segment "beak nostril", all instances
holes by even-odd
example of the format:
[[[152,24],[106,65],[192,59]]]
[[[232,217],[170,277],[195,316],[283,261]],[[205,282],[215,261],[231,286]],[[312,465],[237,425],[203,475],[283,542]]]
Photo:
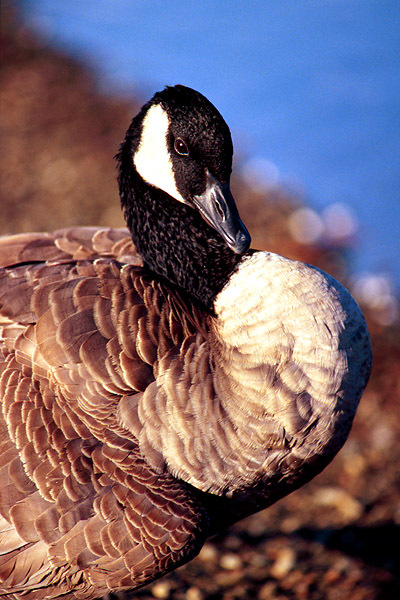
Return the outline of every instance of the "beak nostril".
[[[220,203],[216,198],[215,200],[215,204],[217,212],[218,212],[219,216],[222,220],[223,221],[225,221],[225,215]]]

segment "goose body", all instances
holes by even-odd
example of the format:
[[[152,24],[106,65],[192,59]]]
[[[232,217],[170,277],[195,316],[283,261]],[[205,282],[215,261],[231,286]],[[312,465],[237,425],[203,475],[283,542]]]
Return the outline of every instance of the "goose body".
[[[329,463],[345,441],[371,368],[371,346],[363,314],[347,290],[320,269],[266,252],[249,251],[250,238],[238,214],[229,189],[232,149],[229,130],[219,113],[202,95],[180,85],[157,93],[134,118],[118,155],[120,195],[129,231],[94,228],[70,228],[47,234],[24,234],[0,238],[0,304],[2,413],[0,420],[0,596],[5,598],[37,600],[47,598],[94,599],[113,590],[127,590],[142,586],[194,557],[208,536],[247,515],[264,508],[312,478]]]

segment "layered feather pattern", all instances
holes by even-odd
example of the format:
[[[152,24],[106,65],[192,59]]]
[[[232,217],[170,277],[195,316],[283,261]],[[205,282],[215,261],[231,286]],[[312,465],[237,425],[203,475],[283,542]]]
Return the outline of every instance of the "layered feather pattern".
[[[179,297],[168,303],[168,291],[159,286],[134,265],[122,265],[109,258],[96,258],[99,252],[118,254],[118,248],[129,248],[131,263],[138,262],[126,232],[103,230],[67,231],[52,235],[37,235],[37,246],[29,236],[10,237],[8,256],[20,261],[27,249],[38,261],[42,247],[50,262],[26,264],[2,270],[0,287],[3,345],[1,388],[3,407],[0,488],[1,534],[0,589],[19,599],[19,590],[32,589],[24,598],[41,598],[40,590],[51,584],[52,591],[43,592],[43,597],[57,597],[70,591],[73,598],[97,597],[115,588],[136,587],[172,568],[193,554],[203,538],[207,520],[204,510],[189,491],[166,472],[155,472],[140,454],[136,437],[117,422],[118,402],[140,395],[155,379],[154,366],[163,355],[193,333],[195,321],[188,317],[178,321]],[[93,247],[102,236],[113,242],[107,251]],[[84,260],[72,261],[69,251],[85,256]]]

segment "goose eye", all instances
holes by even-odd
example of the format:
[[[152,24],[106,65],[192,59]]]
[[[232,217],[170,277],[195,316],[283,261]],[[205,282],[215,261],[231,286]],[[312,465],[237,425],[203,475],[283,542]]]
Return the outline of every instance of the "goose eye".
[[[188,155],[189,151],[187,146],[185,142],[180,138],[176,138],[174,144],[174,150],[180,155]]]

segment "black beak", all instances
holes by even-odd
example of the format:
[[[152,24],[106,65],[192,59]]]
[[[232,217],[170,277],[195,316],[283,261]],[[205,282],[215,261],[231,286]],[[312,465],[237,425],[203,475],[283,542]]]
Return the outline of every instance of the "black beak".
[[[250,235],[240,218],[228,183],[221,183],[208,172],[206,189],[204,193],[193,198],[194,204],[208,224],[214,228],[222,237],[228,246],[237,254],[243,255],[249,248],[251,241]]]

